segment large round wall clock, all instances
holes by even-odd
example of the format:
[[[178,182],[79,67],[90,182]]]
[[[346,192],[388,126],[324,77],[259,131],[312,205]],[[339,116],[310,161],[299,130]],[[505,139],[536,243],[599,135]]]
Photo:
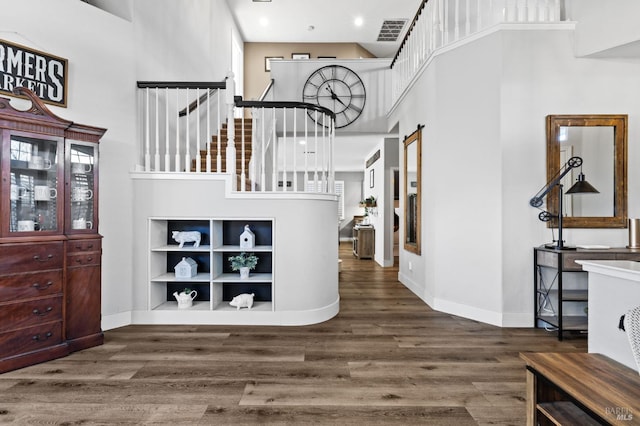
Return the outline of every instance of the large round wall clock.
[[[366,92],[363,82],[355,72],[343,66],[337,65],[329,65],[318,69],[309,76],[303,88],[303,102],[312,103],[330,109],[335,115],[335,128],[341,128],[347,126],[355,121],[363,111],[366,99]],[[309,111],[309,116],[315,120],[316,116],[315,112]]]

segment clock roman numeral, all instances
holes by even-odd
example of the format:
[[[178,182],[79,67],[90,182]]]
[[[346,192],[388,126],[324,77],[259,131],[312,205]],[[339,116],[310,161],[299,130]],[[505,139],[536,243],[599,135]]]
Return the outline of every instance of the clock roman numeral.
[[[359,114],[361,113],[363,109],[357,106],[352,103],[350,103],[347,108],[355,111]]]
[[[324,72],[321,70],[319,70],[318,74],[321,78],[322,79],[322,83],[327,82],[325,81],[329,80],[329,78],[325,76]]]

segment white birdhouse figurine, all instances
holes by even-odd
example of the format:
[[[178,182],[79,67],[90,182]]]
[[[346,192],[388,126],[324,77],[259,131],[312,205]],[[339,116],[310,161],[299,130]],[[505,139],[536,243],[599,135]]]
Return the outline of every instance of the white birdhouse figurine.
[[[175,273],[175,279],[188,279],[197,276],[197,263],[192,259],[187,257],[183,257],[181,261],[174,267]]]
[[[244,230],[244,231],[240,236],[240,244],[239,244],[241,249],[250,249],[255,247],[255,234],[250,230],[249,225],[245,225]]]

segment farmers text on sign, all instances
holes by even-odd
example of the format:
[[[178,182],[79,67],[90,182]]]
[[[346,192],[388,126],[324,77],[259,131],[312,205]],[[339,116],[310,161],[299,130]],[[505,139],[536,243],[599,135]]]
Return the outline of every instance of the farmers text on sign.
[[[67,60],[5,41],[0,39],[0,92],[11,94],[14,87],[24,87],[29,89],[45,102],[61,106],[66,106],[66,94]]]

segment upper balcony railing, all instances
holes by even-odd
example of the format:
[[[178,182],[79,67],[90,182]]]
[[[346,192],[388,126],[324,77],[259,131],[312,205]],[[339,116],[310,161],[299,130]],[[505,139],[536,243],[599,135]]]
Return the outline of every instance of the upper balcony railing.
[[[332,193],[335,176],[333,153],[335,131],[334,116],[328,109],[311,104],[291,102],[242,101],[241,97],[235,97],[232,73],[222,82],[208,83],[138,82],[141,109],[142,139],[140,154],[140,166],[145,172],[164,173],[181,173],[196,176],[200,174],[230,174],[238,179],[232,179],[234,190],[244,192],[309,192]]]
[[[563,0],[423,0],[391,65],[393,82],[392,91],[393,104],[401,96],[421,69],[438,49],[445,47],[500,23],[547,23],[560,21]]]

